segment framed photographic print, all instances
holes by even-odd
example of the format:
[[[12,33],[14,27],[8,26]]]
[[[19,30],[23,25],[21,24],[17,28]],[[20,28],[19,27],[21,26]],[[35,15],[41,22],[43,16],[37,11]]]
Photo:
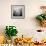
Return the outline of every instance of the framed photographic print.
[[[11,5],[11,18],[14,19],[24,19],[25,17],[25,6],[23,5]]]

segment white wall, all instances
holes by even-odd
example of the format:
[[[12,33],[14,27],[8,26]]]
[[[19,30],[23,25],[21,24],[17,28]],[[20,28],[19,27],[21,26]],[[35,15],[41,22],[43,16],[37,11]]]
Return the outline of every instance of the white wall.
[[[42,12],[40,11],[40,6],[42,6],[42,5],[46,5],[46,0],[0,0],[0,32],[1,34],[4,33],[4,29],[6,25],[15,25],[17,27],[18,31],[19,31],[18,36],[21,36],[22,33],[24,36],[31,36],[31,34],[36,32],[36,29],[42,28],[42,27],[39,26],[38,23],[36,22],[35,17],[37,14],[40,14]],[[20,5],[25,5],[25,19],[11,19],[11,5],[18,5],[19,3]],[[44,29],[44,28],[43,28]],[[1,32],[2,32],[2,33]]]

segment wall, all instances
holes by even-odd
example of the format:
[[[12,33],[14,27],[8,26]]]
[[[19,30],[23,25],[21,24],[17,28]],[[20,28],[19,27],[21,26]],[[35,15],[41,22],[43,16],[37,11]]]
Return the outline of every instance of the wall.
[[[42,28],[41,26],[40,28],[35,18],[36,15],[41,13],[40,6],[45,5],[46,5],[46,0],[0,0],[0,34],[3,34],[4,33],[4,29],[6,25],[15,25],[17,27],[18,31],[19,31],[18,36],[21,36],[23,34],[25,36],[31,36],[31,34],[36,33],[36,29],[42,29]],[[11,5],[19,5],[17,4],[21,5],[25,5],[25,19],[11,19]],[[46,30],[44,27],[43,29]]]

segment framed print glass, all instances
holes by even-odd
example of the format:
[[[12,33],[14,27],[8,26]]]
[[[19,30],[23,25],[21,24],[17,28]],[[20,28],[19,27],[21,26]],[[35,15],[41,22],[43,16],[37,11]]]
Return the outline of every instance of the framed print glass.
[[[11,18],[14,19],[24,19],[25,17],[25,6],[23,5],[11,5]]]

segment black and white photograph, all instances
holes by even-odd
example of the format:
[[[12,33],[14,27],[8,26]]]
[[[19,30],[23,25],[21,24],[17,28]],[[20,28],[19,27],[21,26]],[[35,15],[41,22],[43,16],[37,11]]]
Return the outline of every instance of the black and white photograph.
[[[23,5],[11,5],[11,18],[14,19],[24,19],[25,17],[25,6]]]

